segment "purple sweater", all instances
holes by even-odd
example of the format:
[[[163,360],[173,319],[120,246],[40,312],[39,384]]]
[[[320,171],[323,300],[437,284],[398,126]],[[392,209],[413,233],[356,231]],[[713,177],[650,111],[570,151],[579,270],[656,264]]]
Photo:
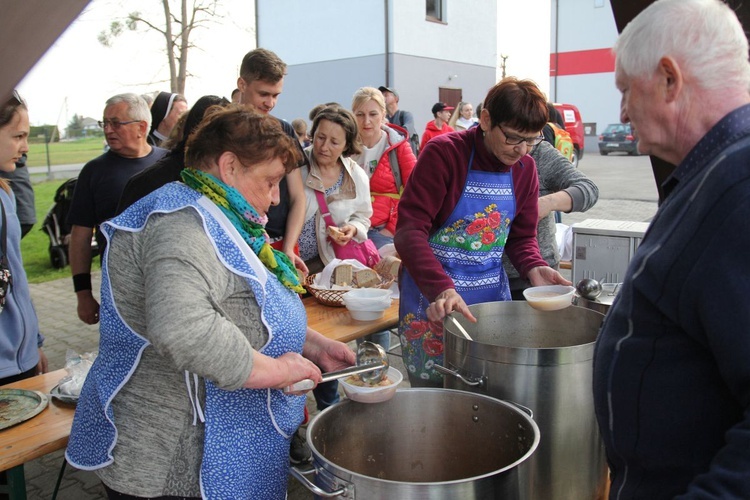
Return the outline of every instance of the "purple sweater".
[[[481,127],[475,127],[468,130],[441,135],[431,140],[420,154],[416,165],[399,203],[397,231],[393,240],[403,264],[410,273],[422,293],[431,301],[444,290],[454,288],[454,284],[432,252],[428,240],[444,223],[451,214],[462,194],[466,181],[472,146],[476,148],[472,169],[481,171],[512,172],[516,201],[516,215],[512,224],[505,251],[513,264],[524,278],[533,267],[548,265],[540,255],[536,234],[538,211],[538,180],[534,160],[528,155],[510,167],[504,165],[485,147]]]

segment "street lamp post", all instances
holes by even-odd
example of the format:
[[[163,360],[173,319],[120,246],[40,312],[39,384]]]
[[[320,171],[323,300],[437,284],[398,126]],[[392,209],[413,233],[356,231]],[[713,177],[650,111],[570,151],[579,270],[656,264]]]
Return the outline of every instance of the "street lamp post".
[[[500,56],[502,60],[501,65],[502,74],[502,78],[505,78],[506,76],[506,61],[509,56],[507,55],[501,54],[501,56]]]

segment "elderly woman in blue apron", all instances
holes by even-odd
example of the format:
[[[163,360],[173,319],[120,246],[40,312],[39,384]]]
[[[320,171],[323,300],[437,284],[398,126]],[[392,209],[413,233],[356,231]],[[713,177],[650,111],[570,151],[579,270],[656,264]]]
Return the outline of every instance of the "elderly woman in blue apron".
[[[432,140],[420,154],[416,167],[400,201],[398,226],[394,241],[402,262],[399,334],[410,381],[413,386],[442,387],[442,376],[432,367],[443,360],[443,340],[442,317],[456,310],[476,322],[467,305],[483,302],[511,300],[507,276],[500,261],[505,251],[516,268],[536,286],[548,284],[571,284],[563,276],[548,266],[540,254],[536,237],[538,217],[538,180],[534,161],[527,153],[543,139],[541,131],[548,119],[545,97],[532,81],[506,78],[494,86],[486,96],[478,127],[443,135]]]
[[[331,341],[306,326],[306,314],[298,295],[301,289],[293,264],[285,254],[271,247],[264,226],[270,205],[279,202],[279,182],[301,159],[296,146],[275,119],[232,105],[226,108],[211,108],[188,142],[183,180],[162,186],[102,226],[109,243],[102,263],[102,298],[99,354],[87,378],[78,403],[66,456],[75,467],[96,471],[111,498],[248,498],[283,499],[286,495],[290,439],[303,419],[304,395],[286,395],[282,388],[307,378],[320,382],[321,370],[335,370],[354,364],[356,355],[343,343]]]

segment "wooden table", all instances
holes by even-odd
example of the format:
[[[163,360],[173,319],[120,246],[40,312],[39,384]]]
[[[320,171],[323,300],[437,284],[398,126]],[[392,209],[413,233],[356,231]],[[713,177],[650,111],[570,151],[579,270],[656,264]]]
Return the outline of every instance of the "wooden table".
[[[0,431],[0,471],[8,470],[10,486],[15,485],[12,498],[25,498],[23,464],[52,452],[65,448],[67,444],[74,414],[75,407],[50,398],[49,406],[39,414],[26,421],[14,426]],[[398,301],[394,301],[381,319],[366,322],[353,320],[345,307],[331,307],[322,305],[310,297],[303,300],[308,316],[308,325],[329,338],[347,342],[372,333],[394,328],[398,322]],[[47,394],[68,373],[63,369],[10,384],[6,387],[34,390]]]
[[[8,470],[8,492],[11,499],[26,499],[23,464],[52,452],[63,448],[67,445],[75,409],[74,405],[64,404],[50,397],[49,405],[42,412],[28,420],[0,431],[0,471]],[[63,368],[52,372],[9,384],[5,387],[33,390],[48,394],[67,373]]]
[[[308,323],[309,327],[332,339],[347,342],[367,335],[396,327],[398,323],[398,314],[399,300],[394,300],[390,308],[386,310],[383,317],[377,320],[369,321],[359,321],[352,319],[346,307],[335,307],[325,306],[316,301],[313,297],[308,297],[303,300],[308,317]]]
[[[26,421],[12,427],[0,431],[0,470],[5,470],[24,463],[65,447],[67,444],[74,413],[75,406],[62,403],[55,399],[49,397],[50,401],[47,408],[37,415]],[[10,384],[6,387],[39,391],[46,394],[67,374],[65,369],[55,371]]]

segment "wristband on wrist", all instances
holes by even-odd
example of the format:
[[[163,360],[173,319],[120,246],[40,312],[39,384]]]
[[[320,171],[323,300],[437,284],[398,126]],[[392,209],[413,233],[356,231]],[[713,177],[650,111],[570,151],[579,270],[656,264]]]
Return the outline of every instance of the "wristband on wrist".
[[[75,293],[76,292],[92,289],[91,278],[91,273],[80,273],[73,276],[73,281]]]

